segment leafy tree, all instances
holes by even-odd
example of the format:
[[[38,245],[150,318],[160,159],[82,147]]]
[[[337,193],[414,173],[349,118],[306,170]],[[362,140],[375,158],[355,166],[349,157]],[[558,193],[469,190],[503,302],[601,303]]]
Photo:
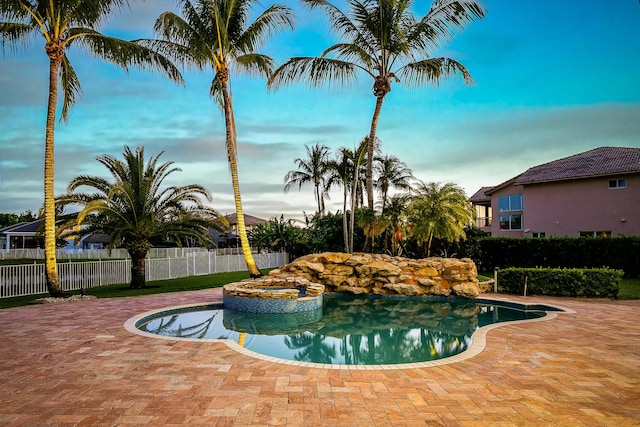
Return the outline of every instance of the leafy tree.
[[[131,67],[160,70],[174,81],[182,81],[179,71],[167,59],[151,50],[137,44],[101,34],[96,29],[112,11],[128,4],[125,0],[0,0],[0,47],[26,47],[30,39],[40,36],[45,40],[44,50],[49,59],[49,89],[45,133],[44,196],[45,250],[45,266],[47,289],[52,296],[62,296],[66,294],[61,290],[57,273],[54,198],[54,145],[55,123],[59,83],[64,95],[60,119],[67,121],[69,112],[81,91],[80,83],[66,53],[71,46],[77,46],[90,52],[98,57],[122,67],[127,70]]]
[[[335,214],[329,213],[323,216],[317,215],[307,218],[309,238],[308,239],[308,252],[313,253],[317,253],[329,251],[336,252],[344,251],[344,243],[342,233],[343,230],[342,225],[343,214]],[[356,221],[354,228],[354,247],[362,247],[364,240],[364,234],[362,229]]]
[[[192,66],[200,70],[210,67],[215,71],[209,94],[217,100],[224,113],[226,134],[225,142],[233,188],[239,235],[246,264],[251,277],[260,277],[261,273],[252,257],[244,219],[238,173],[236,128],[230,83],[231,66],[250,75],[261,75],[267,77],[273,69],[274,61],[268,56],[257,52],[260,47],[272,36],[287,27],[293,28],[291,11],[288,7],[275,4],[264,11],[252,22],[248,22],[257,0],[177,0],[182,9],[182,17],[170,12],[162,13],[155,23],[155,29],[163,40],[143,40],[139,42],[163,53],[181,63]]]
[[[21,222],[19,217],[17,214],[11,213],[0,213],[0,228],[17,224]]]
[[[307,244],[307,238],[305,230],[295,225],[292,219],[285,220],[283,215],[278,218],[274,218],[264,223],[258,224],[254,229],[250,231],[249,236],[252,246],[257,247],[259,250],[263,248],[274,251],[283,251],[288,253],[291,260],[308,253]]]
[[[419,187],[415,190],[416,194],[410,202],[408,215],[412,236],[422,248],[426,248],[426,255],[430,257],[431,245],[434,238],[444,239],[448,241],[456,241],[465,238],[465,227],[469,225],[473,218],[474,211],[463,189],[452,183],[443,184],[433,182],[428,184],[421,183]]]
[[[133,152],[125,145],[123,154],[124,162],[109,155],[97,156],[98,162],[107,168],[113,177],[112,181],[97,176],[78,176],[69,183],[68,193],[59,197],[56,201],[62,206],[79,205],[83,208],[70,219],[63,228],[75,225],[82,226],[68,232],[67,236],[80,237],[95,233],[110,235],[109,249],[121,244],[127,249],[132,260],[130,288],[141,288],[145,286],[145,257],[153,242],[169,241],[181,246],[185,239],[194,239],[206,246],[214,243],[210,228],[222,231],[229,227],[226,218],[211,208],[204,205],[202,199],[207,202],[212,201],[209,194],[201,185],[172,186],[162,189],[164,180],[171,174],[181,170],[172,166],[173,162],[158,164],[162,152],[145,162],[144,149],[140,146]],[[89,187],[91,192],[76,192],[80,187]]]
[[[466,83],[472,83],[473,79],[465,67],[451,58],[433,57],[434,53],[470,22],[484,16],[484,10],[476,0],[434,0],[428,13],[419,19],[412,14],[413,0],[400,1],[394,0],[346,0],[350,11],[346,13],[327,0],[302,0],[312,9],[321,9],[326,13],[331,28],[340,41],[322,52],[319,57],[294,57],[282,64],[269,79],[268,86],[275,89],[294,82],[305,82],[315,88],[336,83],[343,85],[356,82],[358,72],[363,72],[373,79],[373,91],[376,101],[368,139],[369,143],[366,173],[366,186],[369,210],[374,210],[373,193],[373,161],[378,121],[385,96],[391,91],[392,80],[398,82],[402,79],[410,88],[426,84],[438,84],[442,78],[460,74]]]
[[[299,170],[292,170],[287,173],[284,178],[285,185],[284,192],[287,193],[292,187],[297,185],[299,190],[305,183],[313,183],[314,187],[314,194],[317,204],[317,214],[323,214],[325,209],[324,200],[324,185],[328,170],[329,160],[329,149],[326,145],[316,144],[311,147],[305,145],[307,155],[306,159],[300,158],[296,158],[294,161]]]

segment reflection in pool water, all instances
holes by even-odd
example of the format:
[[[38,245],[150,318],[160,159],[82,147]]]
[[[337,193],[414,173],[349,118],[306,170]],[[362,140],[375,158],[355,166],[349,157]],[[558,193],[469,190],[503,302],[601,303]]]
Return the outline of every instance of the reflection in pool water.
[[[244,345],[247,349],[270,356],[297,361],[336,364],[361,365],[392,364],[430,361],[455,355],[467,349],[472,341],[472,335],[477,328],[493,323],[541,317],[545,315],[545,311],[525,311],[502,306],[457,299],[397,298],[363,296],[325,295],[323,309],[309,312],[281,314],[250,314],[223,309],[221,304],[207,305],[166,311],[152,315],[138,322],[137,327],[143,331],[166,336],[205,339],[231,339]]]

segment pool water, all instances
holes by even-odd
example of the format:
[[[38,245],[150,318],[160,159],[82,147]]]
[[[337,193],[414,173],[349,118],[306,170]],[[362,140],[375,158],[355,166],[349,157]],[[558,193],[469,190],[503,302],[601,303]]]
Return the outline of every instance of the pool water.
[[[254,314],[225,310],[220,303],[165,311],[141,319],[135,326],[142,331],[165,336],[204,339],[231,339],[248,349],[261,354],[294,361],[354,365],[370,365],[424,362],[450,357],[464,351],[471,345],[473,334],[478,328],[494,323],[543,317],[546,313],[541,310],[525,310],[493,304],[452,298],[384,297],[339,295],[325,295],[322,309],[309,312],[282,314]]]

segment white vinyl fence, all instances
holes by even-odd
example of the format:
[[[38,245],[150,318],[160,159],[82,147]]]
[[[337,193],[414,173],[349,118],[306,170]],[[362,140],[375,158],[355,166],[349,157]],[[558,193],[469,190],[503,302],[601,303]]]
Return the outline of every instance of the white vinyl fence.
[[[146,269],[146,280],[163,280],[190,276],[247,270],[243,255],[220,255],[214,251],[210,252],[194,252],[183,257],[149,258],[145,259]],[[104,260],[80,262],[64,262],[58,263],[58,273],[62,289],[68,291],[108,285],[129,283],[131,278],[131,262],[129,258],[122,260]],[[0,266],[0,298],[40,294],[47,293],[44,264],[26,264],[18,265]],[[274,268],[286,264],[288,259],[288,253],[270,253],[252,254],[259,269]]]
[[[90,259],[94,260],[117,259],[128,259],[129,255],[126,249],[118,248],[112,250],[104,249],[60,249],[56,250],[56,256],[57,260]],[[147,254],[147,258],[178,258],[185,257],[193,253],[208,252],[207,248],[197,247],[186,247],[182,248],[151,248]],[[44,259],[44,251],[41,247],[31,249],[0,249],[0,260],[17,259]],[[237,254],[241,250],[237,248],[229,248],[227,249],[215,249],[216,254]]]

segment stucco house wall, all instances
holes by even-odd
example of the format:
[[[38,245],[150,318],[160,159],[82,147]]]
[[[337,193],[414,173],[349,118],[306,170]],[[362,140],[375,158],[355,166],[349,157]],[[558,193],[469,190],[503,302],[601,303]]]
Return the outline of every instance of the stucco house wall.
[[[578,237],[580,232],[591,231],[610,231],[612,236],[640,234],[640,174],[561,181],[526,185],[522,186],[524,198],[524,217],[523,226],[526,231],[525,236],[538,232],[545,232],[547,237],[561,237],[565,236]],[[609,189],[609,180],[623,177],[626,181],[626,188]]]
[[[601,147],[533,167],[495,187],[483,187],[470,198],[471,203],[481,212],[487,212],[490,205],[492,214],[490,233],[497,237],[560,237],[640,235],[640,148],[630,147]],[[507,200],[504,196],[514,196]]]

